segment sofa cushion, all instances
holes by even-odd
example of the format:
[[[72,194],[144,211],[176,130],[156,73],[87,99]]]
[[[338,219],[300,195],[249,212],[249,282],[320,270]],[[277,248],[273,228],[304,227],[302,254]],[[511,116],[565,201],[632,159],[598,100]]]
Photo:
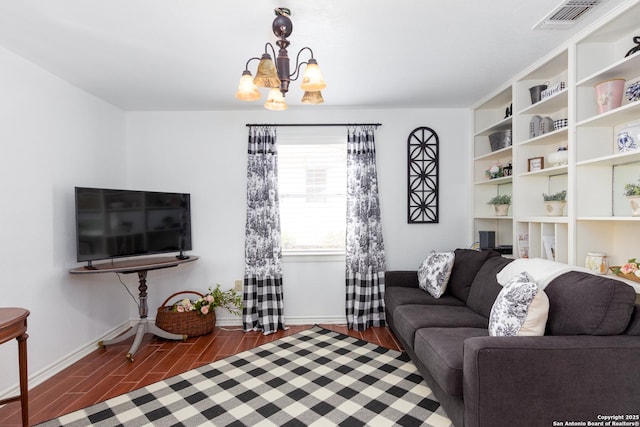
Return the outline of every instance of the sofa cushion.
[[[420,357],[420,361],[426,366],[434,379],[447,394],[457,397],[463,397],[463,353],[464,341],[468,338],[482,336],[487,336],[487,330],[482,328],[424,328],[417,331],[415,335],[415,353]]]
[[[427,256],[418,269],[418,277],[419,287],[434,297],[439,298],[445,292],[453,266],[455,260],[455,256],[453,252],[432,252]]]
[[[461,327],[482,328],[486,329],[488,325],[488,319],[474,312],[465,306],[422,305],[404,305],[396,308],[393,314],[393,321],[398,333],[403,340],[413,348],[415,333],[418,329],[431,327],[454,328]]]
[[[485,262],[476,275],[472,283],[467,301],[467,306],[477,313],[489,318],[490,314],[494,302],[502,287],[497,281],[496,276],[506,265],[514,260],[502,257],[490,257]]]
[[[480,251],[468,249],[456,249],[454,252],[455,256],[455,260],[449,280],[448,289],[448,293],[465,302],[467,301],[471,285],[476,275],[488,257],[502,256],[497,251],[491,250],[486,250]]]
[[[526,272],[518,274],[504,286],[498,295],[491,310],[488,327],[490,336],[544,336],[549,307],[549,301],[544,291],[538,288],[538,286]]]
[[[640,336],[640,304],[635,304],[633,312],[628,326],[624,333],[627,335],[635,335]]]
[[[419,288],[418,283],[417,270],[393,270],[391,271],[385,271],[385,289],[388,289],[392,287],[400,287]]]
[[[417,288],[397,287],[385,288],[385,294],[384,298],[385,302],[385,307],[388,313],[393,314],[398,306],[410,304],[419,305],[447,305],[464,306],[464,303],[451,295],[444,295],[439,298],[435,298],[426,292]]]
[[[546,333],[550,335],[614,335],[623,333],[627,328],[634,308],[635,292],[632,287],[618,280],[588,273],[572,271],[561,275],[552,281],[545,290],[548,296],[550,307]]]

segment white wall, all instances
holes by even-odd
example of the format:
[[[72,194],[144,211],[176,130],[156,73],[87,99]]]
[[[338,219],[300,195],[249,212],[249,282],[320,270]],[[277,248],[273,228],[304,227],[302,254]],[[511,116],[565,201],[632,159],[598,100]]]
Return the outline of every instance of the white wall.
[[[227,288],[243,276],[247,122],[284,122],[303,123],[340,122],[382,122],[377,132],[380,192],[388,269],[415,269],[429,250],[468,246],[468,206],[459,205],[468,199],[468,169],[463,166],[468,155],[468,111],[463,109],[435,110],[338,110],[315,108],[279,113],[257,110],[253,112],[124,112],[86,93],[8,51],[0,48],[0,173],[3,201],[0,217],[0,265],[4,275],[0,285],[0,306],[17,306],[29,309],[29,374],[32,387],[94,347],[97,340],[115,332],[137,316],[137,308],[114,275],[71,276],[68,270],[76,266],[73,186],[88,186],[190,192],[192,196],[194,251],[202,259],[181,267],[150,272],[148,277],[150,318],[166,296],[181,289],[203,290],[218,283]],[[300,259],[284,264],[286,314],[289,324],[344,320],[344,266],[339,257],[321,262]],[[406,221],[406,142],[408,134],[417,126],[430,126],[438,132],[441,143],[440,224],[407,225]],[[0,397],[17,389],[17,344],[13,341],[0,346]],[[124,275],[123,279],[133,294],[137,294],[136,275]],[[220,313],[223,322],[238,323],[238,319]]]
[[[126,181],[124,150],[124,116],[121,111],[83,92],[4,49],[0,48],[0,178],[2,184],[0,219],[0,272],[0,307],[22,306],[31,312],[28,322],[28,356],[30,377],[36,377],[40,371],[127,321],[130,316],[128,307],[113,302],[121,301],[121,289],[101,276],[81,279],[69,275],[68,269],[75,266],[75,243],[73,186],[78,185],[104,185],[123,186]],[[17,344],[15,340],[0,346],[0,394],[18,384]]]
[[[205,290],[208,286],[220,283],[224,289],[232,287],[235,280],[243,278],[245,209],[247,123],[332,123],[379,122],[383,124],[376,133],[379,185],[388,269],[416,269],[429,250],[445,250],[469,246],[468,216],[469,172],[465,162],[468,157],[468,111],[463,109],[421,110],[339,110],[308,107],[300,110],[281,112],[257,111],[249,112],[127,112],[127,131],[128,185],[132,188],[150,190],[191,192],[192,196],[192,229],[195,253],[201,257],[197,262],[174,269],[151,272],[148,279],[150,288],[149,305],[154,308],[160,305],[165,297],[177,290],[186,289]],[[285,315],[289,324],[319,321],[344,321],[344,260],[332,258],[321,262],[313,259],[285,259],[284,268]],[[440,136],[440,224],[407,224],[407,136],[418,126],[430,126]],[[219,312],[220,321],[225,321],[225,312]]]

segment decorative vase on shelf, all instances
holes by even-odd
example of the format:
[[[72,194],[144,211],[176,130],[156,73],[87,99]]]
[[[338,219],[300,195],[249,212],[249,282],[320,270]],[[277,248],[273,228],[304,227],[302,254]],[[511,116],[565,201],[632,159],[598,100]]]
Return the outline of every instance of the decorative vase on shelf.
[[[494,205],[495,211],[495,215],[498,216],[507,216],[509,207],[511,205],[507,204],[497,204],[499,205]]]
[[[632,216],[637,217],[635,216],[640,216],[640,195],[636,195],[632,196],[626,196],[629,201],[632,212]]]
[[[610,111],[621,106],[624,91],[625,79],[613,79],[601,82],[595,85],[597,105],[600,114]]]
[[[545,84],[537,85],[529,88],[531,101],[532,105],[540,101],[542,97],[542,92],[548,88],[548,82],[545,82]]]
[[[595,252],[588,252],[585,261],[585,267],[591,271],[596,274],[604,275],[607,274],[608,268],[608,258],[605,253]]]
[[[620,130],[617,134],[617,138],[616,140],[619,152],[625,152],[635,150],[637,149],[640,143],[640,121],[636,121],[628,124]]]
[[[548,216],[562,216],[563,214],[565,204],[566,206],[566,201],[555,201],[551,200],[553,201],[545,201],[545,211]]]

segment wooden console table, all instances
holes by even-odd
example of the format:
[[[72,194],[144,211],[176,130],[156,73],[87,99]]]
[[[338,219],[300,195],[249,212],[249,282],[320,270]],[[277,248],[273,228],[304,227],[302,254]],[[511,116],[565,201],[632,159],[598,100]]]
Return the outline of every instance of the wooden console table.
[[[148,288],[146,279],[148,271],[153,270],[175,267],[185,263],[196,261],[200,257],[194,256],[188,258],[166,257],[155,257],[96,264],[94,264],[90,267],[81,267],[75,268],[70,271],[71,274],[121,273],[126,274],[137,273],[139,280],[139,320],[137,325],[118,337],[105,341],[99,341],[98,346],[103,347],[121,342],[135,335],[134,340],[129,352],[125,357],[131,362],[135,361],[133,357],[146,333],[151,333],[162,338],[174,340],[186,340],[187,336],[167,332],[148,322],[147,291]]]
[[[29,426],[28,389],[27,358],[27,345],[26,341],[28,337],[27,330],[27,318],[31,312],[25,309],[12,307],[10,308],[0,308],[0,345],[12,339],[17,339],[18,343],[19,376],[20,390],[20,395],[0,400],[0,406],[10,402],[20,400],[21,404],[22,422],[23,426]]]

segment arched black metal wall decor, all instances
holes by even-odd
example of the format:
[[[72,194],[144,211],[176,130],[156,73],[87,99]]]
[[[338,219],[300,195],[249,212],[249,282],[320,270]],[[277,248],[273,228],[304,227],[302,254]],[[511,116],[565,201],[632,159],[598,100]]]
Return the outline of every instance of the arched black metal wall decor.
[[[439,223],[438,203],[439,169],[439,139],[437,133],[429,127],[419,127],[411,132],[407,140],[408,148],[408,223]]]

